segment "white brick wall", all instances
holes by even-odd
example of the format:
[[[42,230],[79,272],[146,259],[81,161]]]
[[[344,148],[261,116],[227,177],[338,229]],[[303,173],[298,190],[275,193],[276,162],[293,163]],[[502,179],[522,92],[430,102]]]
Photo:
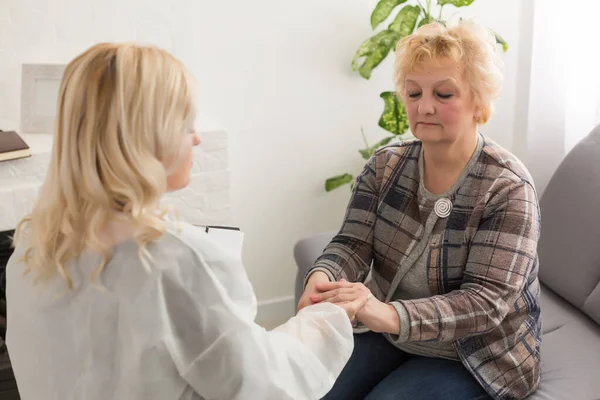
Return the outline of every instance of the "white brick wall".
[[[163,203],[175,206],[179,211],[182,219],[197,224],[216,224],[221,225],[230,223],[231,204],[227,146],[227,134],[223,131],[201,132],[202,144],[195,148],[195,164],[193,168],[190,184],[187,188],[167,195]],[[0,231],[14,229],[19,220],[30,210],[45,175],[50,155],[49,148],[39,148],[34,149],[34,154],[31,158],[10,161],[0,162]]]
[[[195,150],[195,160],[190,183],[187,187],[179,191],[167,195],[164,202],[174,206],[178,209],[183,220],[196,224],[205,225],[229,225],[231,220],[231,195],[230,172],[228,166],[227,134],[223,131],[211,131],[200,133],[203,142]]]

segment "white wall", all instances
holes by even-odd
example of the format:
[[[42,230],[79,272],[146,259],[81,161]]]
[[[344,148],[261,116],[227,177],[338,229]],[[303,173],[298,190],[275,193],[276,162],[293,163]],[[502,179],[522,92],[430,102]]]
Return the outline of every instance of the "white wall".
[[[363,145],[359,130],[362,125],[371,142],[383,135],[376,125],[382,108],[378,93],[392,89],[391,57],[375,71],[370,81],[365,81],[350,70],[350,62],[357,47],[371,34],[369,17],[376,0],[308,0],[301,2],[274,0],[237,1],[191,0],[158,1],[154,0],[103,1],[57,0],[1,0],[0,8],[0,124],[16,124],[19,119],[19,95],[20,63],[66,62],[94,42],[102,40],[138,40],[157,44],[170,50],[190,67],[200,83],[200,123],[223,128],[230,134],[230,163],[232,171],[233,221],[246,231],[245,262],[260,301],[293,294],[294,265],[291,248],[298,239],[314,232],[338,229],[350,194],[347,187],[332,193],[324,193],[323,183],[326,178],[338,173],[359,171],[363,163],[357,151]],[[478,20],[500,32],[512,46],[504,56],[507,78],[494,120],[482,131],[510,149],[513,143],[519,55],[521,0],[478,1],[462,15],[476,15]],[[447,6],[448,17],[453,9]]]

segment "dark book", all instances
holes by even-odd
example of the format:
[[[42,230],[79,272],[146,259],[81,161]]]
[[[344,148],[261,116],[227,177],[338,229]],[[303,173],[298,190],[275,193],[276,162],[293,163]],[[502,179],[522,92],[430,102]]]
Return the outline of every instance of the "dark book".
[[[24,140],[20,137],[18,133],[14,131],[0,131],[0,161],[5,161],[28,157],[31,156],[31,151],[29,147]]]

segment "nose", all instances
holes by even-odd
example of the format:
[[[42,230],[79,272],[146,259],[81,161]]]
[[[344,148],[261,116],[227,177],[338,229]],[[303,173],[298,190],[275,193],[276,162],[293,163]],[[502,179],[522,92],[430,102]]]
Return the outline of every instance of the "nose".
[[[196,146],[200,144],[201,143],[201,139],[200,135],[196,132],[194,132],[193,137],[193,146]]]
[[[430,115],[435,113],[435,108],[434,104],[433,99],[429,96],[422,95],[420,99],[419,100],[418,110],[419,114],[424,115]]]

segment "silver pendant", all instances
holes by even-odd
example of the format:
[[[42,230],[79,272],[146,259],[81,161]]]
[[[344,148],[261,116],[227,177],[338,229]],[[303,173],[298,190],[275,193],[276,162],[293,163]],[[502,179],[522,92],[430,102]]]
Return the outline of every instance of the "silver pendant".
[[[445,198],[441,198],[436,201],[434,206],[434,210],[437,216],[441,218],[445,218],[449,216],[452,210],[452,203],[449,199]]]

